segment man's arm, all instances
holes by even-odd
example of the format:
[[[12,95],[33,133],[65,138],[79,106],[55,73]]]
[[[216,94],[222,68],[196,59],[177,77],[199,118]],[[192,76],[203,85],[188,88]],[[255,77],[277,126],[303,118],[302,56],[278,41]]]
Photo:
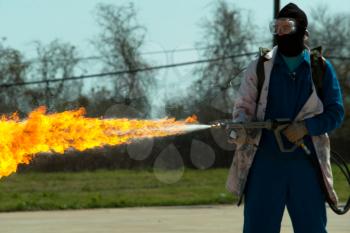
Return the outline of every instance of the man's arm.
[[[342,96],[340,86],[335,73],[333,66],[326,60],[326,70],[322,86],[322,93],[323,97],[322,101],[324,106],[324,112],[316,116],[305,120],[305,125],[307,129],[309,135],[314,136],[320,135],[331,131],[340,126],[343,120],[344,116],[344,110]]]
[[[233,122],[247,122],[252,120],[255,114],[256,102],[258,93],[257,92],[257,82],[258,84],[256,72],[257,61],[252,61],[248,66],[243,78],[239,89],[235,101],[233,112]],[[230,138],[229,142],[236,144],[237,148],[239,148],[247,141],[247,136],[245,130],[233,130],[230,134]]]
[[[233,122],[246,122],[252,120],[255,114],[256,102],[258,93],[257,92],[257,78],[256,71],[257,61],[252,61],[248,66],[241,83],[235,102],[233,112]]]

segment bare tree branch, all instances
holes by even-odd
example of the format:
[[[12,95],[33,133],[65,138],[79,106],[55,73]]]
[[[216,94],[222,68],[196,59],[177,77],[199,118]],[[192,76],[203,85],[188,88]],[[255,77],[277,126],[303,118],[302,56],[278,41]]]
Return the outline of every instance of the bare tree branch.
[[[135,9],[133,4],[118,6],[110,4],[98,4],[96,10],[97,22],[101,28],[101,32],[93,43],[101,55],[105,70],[134,70],[140,68],[146,68],[148,65],[141,56],[140,51],[144,42],[146,29],[137,22]],[[151,73],[146,72],[142,73],[129,73],[124,75],[120,75],[115,79],[113,79],[114,91],[114,98],[117,102],[126,104],[127,105],[131,104],[140,109],[150,108],[148,107],[147,91],[154,85],[154,81],[150,77]]]

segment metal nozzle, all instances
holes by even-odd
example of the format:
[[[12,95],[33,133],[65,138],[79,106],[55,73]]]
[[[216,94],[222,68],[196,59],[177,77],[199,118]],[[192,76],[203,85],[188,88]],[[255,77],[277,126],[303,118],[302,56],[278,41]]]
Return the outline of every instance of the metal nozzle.
[[[213,123],[212,125],[211,123],[211,128],[216,128],[220,127],[220,124],[218,123]]]
[[[223,123],[219,122],[215,122],[211,124],[211,128],[221,128],[225,125]]]

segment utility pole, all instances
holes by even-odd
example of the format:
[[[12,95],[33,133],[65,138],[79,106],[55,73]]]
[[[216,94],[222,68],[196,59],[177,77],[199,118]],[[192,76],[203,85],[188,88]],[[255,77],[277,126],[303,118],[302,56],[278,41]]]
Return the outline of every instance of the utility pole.
[[[273,18],[274,20],[277,16],[279,12],[280,8],[280,0],[274,0],[274,13]],[[277,44],[275,36],[273,36],[273,46],[275,46]]]

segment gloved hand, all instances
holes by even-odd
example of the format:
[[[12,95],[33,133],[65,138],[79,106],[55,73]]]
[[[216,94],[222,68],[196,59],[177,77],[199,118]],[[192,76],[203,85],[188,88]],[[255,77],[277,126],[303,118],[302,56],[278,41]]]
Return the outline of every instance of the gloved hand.
[[[228,143],[233,144],[242,144],[246,143],[247,139],[247,134],[245,130],[243,129],[234,129],[236,130],[231,130],[229,136]]]
[[[308,134],[308,132],[304,121],[299,121],[301,122],[294,122],[286,128],[283,132],[284,134],[290,142],[295,143],[301,140],[304,136]]]

